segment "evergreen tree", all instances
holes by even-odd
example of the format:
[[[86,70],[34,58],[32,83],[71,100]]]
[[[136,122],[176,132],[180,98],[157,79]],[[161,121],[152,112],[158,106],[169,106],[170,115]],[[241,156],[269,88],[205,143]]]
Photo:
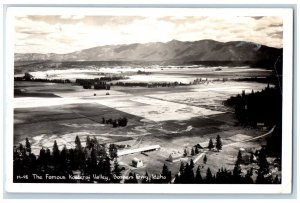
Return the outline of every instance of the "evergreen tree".
[[[240,164],[237,162],[239,161],[237,161],[233,170],[233,176],[232,181],[235,183],[241,183],[241,172],[242,174]]]
[[[241,164],[242,162],[242,153],[240,149],[237,156],[237,161],[236,162],[237,164]]]
[[[30,155],[31,152],[31,143],[30,143],[28,138],[26,136],[25,147],[27,153],[28,151]]]
[[[59,156],[60,151],[59,150],[56,140],[55,139],[53,146],[52,151],[54,159],[56,159],[57,160]]]
[[[195,154],[194,148],[192,148],[191,151],[191,156],[194,156]]]
[[[19,150],[22,151],[24,150],[24,147],[22,143],[19,143]]]
[[[208,149],[210,150],[214,148],[213,142],[211,138],[210,139],[208,145]]]
[[[222,150],[222,142],[220,136],[221,135],[217,135],[216,142],[216,148],[218,151]]]
[[[91,147],[91,140],[89,136],[87,136],[86,139],[86,147],[89,148]]]
[[[75,141],[75,149],[79,151],[83,150],[82,149],[81,141],[80,140],[78,136],[76,136]]]
[[[193,169],[187,162],[186,164],[182,178],[182,183],[186,183],[189,184],[194,183],[194,174]]]
[[[101,147],[99,144],[97,139],[96,136],[94,136],[91,142],[93,147],[97,150],[98,153],[100,151],[100,147]]]
[[[203,163],[206,164],[207,162],[207,157],[205,153],[203,160]]]
[[[57,166],[59,163],[59,158],[60,152],[56,141],[55,139],[52,150],[53,158],[53,162],[55,167],[57,167]]]
[[[42,147],[40,150],[39,156],[38,160],[42,167],[44,167],[46,163],[46,157],[45,159],[46,155],[46,152],[44,148]]]
[[[256,183],[259,184],[268,184],[272,183],[272,178],[269,173],[269,164],[267,160],[266,151],[266,147],[262,147],[260,151],[259,150],[258,159],[258,166],[259,166],[257,178]]]
[[[86,156],[83,150],[83,148],[81,144],[81,141],[78,136],[76,136],[75,141],[75,146],[73,163],[74,170],[81,169],[81,170],[86,167],[85,160]]]
[[[199,154],[199,150],[197,146],[195,149],[195,154]]]
[[[194,163],[193,159],[190,159],[190,163],[189,166],[192,170],[194,167]]]
[[[267,160],[266,147],[262,147],[260,151],[259,150],[258,160],[259,160],[258,164],[263,173],[265,174],[269,173],[269,164]]]
[[[118,156],[117,153],[117,146],[114,144],[110,144],[109,147],[109,152],[111,159],[112,160]]]
[[[103,159],[104,158],[108,156],[107,154],[107,150],[105,146],[106,145],[98,145],[99,147],[97,151],[98,151],[99,157],[100,155]]]
[[[146,170],[146,172],[143,179],[142,178],[142,183],[150,183],[151,182],[150,177],[147,172]]]
[[[250,161],[249,159],[250,163],[252,163],[254,162],[254,155],[255,154],[251,153],[250,157]]]
[[[215,176],[214,182],[218,184],[226,184],[234,182],[232,180],[232,176],[231,172],[226,170],[226,168],[221,167],[223,168],[219,169]]]
[[[124,183],[133,183],[133,173],[130,171],[127,177],[129,177],[125,179]]]
[[[196,184],[200,184],[203,183],[202,177],[200,171],[200,167],[198,166],[196,171],[195,182]]]
[[[206,173],[206,177],[205,182],[208,184],[213,183],[213,178],[210,168],[208,168]]]
[[[186,157],[188,154],[186,147],[184,150],[183,156]]]
[[[102,174],[107,177],[110,178],[111,176],[111,166],[109,157],[106,157],[103,161],[102,166],[103,164],[103,169]]]
[[[48,164],[51,158],[51,153],[49,148],[46,149],[46,153],[45,160],[47,164]]]
[[[138,182],[136,178],[136,174],[131,172],[128,174],[128,179],[125,180],[124,183],[138,183]]]
[[[60,162],[64,165],[65,165],[67,160],[68,152],[66,145],[64,145],[63,148],[60,153]]]
[[[253,168],[252,168],[248,170],[247,169],[247,174],[245,176],[245,183],[248,184],[253,184],[253,179],[252,178],[253,172]]]
[[[119,180],[121,179],[117,178],[121,176],[121,169],[117,160],[117,158],[115,158],[114,162],[113,177],[113,181],[114,183],[118,183],[121,181]]]
[[[136,177],[136,173],[134,173],[133,176],[133,183],[138,183],[138,181]]]
[[[180,170],[180,174],[183,175],[184,171],[184,164],[185,163],[181,162],[179,172]]]
[[[164,177],[166,177],[166,179],[165,180],[161,180],[161,182],[168,183],[171,181],[171,173],[166,165],[164,163],[161,175]]]

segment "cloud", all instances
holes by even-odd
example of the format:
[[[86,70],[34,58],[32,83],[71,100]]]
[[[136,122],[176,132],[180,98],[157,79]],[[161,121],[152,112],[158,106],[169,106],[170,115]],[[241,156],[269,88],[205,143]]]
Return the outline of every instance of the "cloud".
[[[279,23],[275,24],[270,24],[269,27],[282,27],[284,25],[282,23]]]
[[[29,15],[25,16],[18,16],[15,20],[15,51],[21,53],[35,52],[42,53],[67,53],[97,46],[113,44],[147,43],[152,42],[166,42],[174,39],[184,41],[193,41],[205,39],[210,39],[223,42],[232,41],[249,41],[274,47],[282,47],[282,21],[281,17],[271,16],[260,17],[234,16],[214,17],[208,16],[91,16],[69,15],[48,15],[42,16]]]
[[[58,17],[61,19],[68,19],[77,20],[85,18],[85,16],[81,15],[62,15]]]
[[[263,16],[252,16],[254,17],[250,17],[256,20],[259,20],[263,18]]]
[[[50,33],[43,31],[42,31],[31,29],[26,28],[22,28],[17,30],[19,31],[17,32],[31,35],[45,35]]]
[[[283,31],[278,31],[271,33],[271,35],[272,37],[282,39],[283,35]]]

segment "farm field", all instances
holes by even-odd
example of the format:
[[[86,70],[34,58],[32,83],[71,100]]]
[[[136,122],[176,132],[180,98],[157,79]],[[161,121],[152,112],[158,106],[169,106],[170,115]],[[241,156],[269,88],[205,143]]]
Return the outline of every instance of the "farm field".
[[[211,137],[214,141],[218,134],[222,139],[224,145],[235,143],[266,133],[266,130],[252,129],[239,126],[232,111],[223,105],[223,101],[233,95],[240,94],[244,89],[246,93],[262,90],[267,84],[254,82],[212,81],[197,85],[170,87],[126,87],[114,86],[109,90],[84,89],[71,83],[66,84],[22,81],[15,81],[15,88],[22,91],[22,95],[16,95],[14,99],[14,145],[25,142],[26,136],[31,141],[33,153],[38,155],[40,147],[51,148],[55,139],[60,149],[65,145],[69,148],[74,147],[75,136],[79,136],[81,143],[85,146],[86,136],[95,137],[101,143],[108,143],[125,144],[132,148],[154,145],[160,145],[160,150],[146,153],[122,156],[118,158],[121,166],[125,167],[125,172],[132,171],[144,176],[145,171],[152,174],[160,174],[163,164],[168,165],[173,177],[178,171],[181,161],[173,162],[167,161],[168,156],[173,152],[183,153],[184,149],[190,151],[195,144],[200,144],[205,148]],[[153,69],[154,74],[130,77],[130,81],[154,82],[158,81],[179,82],[190,82],[201,76],[216,78],[261,75],[269,75],[269,71],[254,71],[247,69],[237,69],[229,68],[215,73],[211,67],[209,70],[195,69],[184,70],[176,68],[163,70]],[[221,167],[233,169],[235,159],[240,148],[244,148],[248,151],[258,149],[263,142],[254,140],[253,141],[230,145],[220,152],[207,152],[208,161],[203,165],[203,156],[194,164],[201,167],[203,175],[209,166],[214,174]],[[94,78],[98,70],[89,70],[85,72],[64,70],[60,72],[56,70],[51,77],[53,78],[74,79],[84,73],[84,78]],[[113,128],[110,124],[104,124],[101,119],[117,119],[125,116],[128,120],[128,125],[124,127]],[[144,167],[136,168],[131,165],[132,158],[140,158],[144,163]],[[197,157],[189,155],[182,159],[183,163]],[[51,71],[46,73],[37,73],[41,76],[51,75]],[[136,72],[136,69],[126,71]]]

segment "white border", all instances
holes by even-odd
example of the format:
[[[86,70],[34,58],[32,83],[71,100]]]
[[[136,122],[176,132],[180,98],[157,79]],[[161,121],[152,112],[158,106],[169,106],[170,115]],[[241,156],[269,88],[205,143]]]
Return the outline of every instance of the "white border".
[[[6,147],[5,172],[5,190],[8,192],[25,192],[31,193],[35,192],[52,193],[206,193],[210,194],[215,193],[226,194],[233,193],[240,194],[244,193],[263,194],[286,194],[291,193],[292,177],[292,93],[293,37],[293,16],[292,9],[268,9],[236,8],[232,9],[224,8],[212,9],[188,8],[94,8],[42,7],[38,8],[20,7],[10,7],[7,9],[6,22],[6,63],[5,70],[7,71],[5,76],[6,82],[6,91],[4,97],[4,102],[6,107],[5,122],[5,131],[4,142]],[[185,15],[189,16],[193,15],[210,16],[283,16],[283,47],[284,51],[283,58],[283,75],[283,136],[282,143],[283,147],[282,152],[282,184],[278,185],[245,185],[225,184],[219,185],[189,184],[185,185],[167,184],[168,185],[160,184],[125,184],[33,184],[29,183],[23,184],[12,182],[12,159],[13,133],[13,97],[14,43],[14,15],[33,15],[57,15],[62,14],[79,15],[99,15],[104,15],[144,15]]]

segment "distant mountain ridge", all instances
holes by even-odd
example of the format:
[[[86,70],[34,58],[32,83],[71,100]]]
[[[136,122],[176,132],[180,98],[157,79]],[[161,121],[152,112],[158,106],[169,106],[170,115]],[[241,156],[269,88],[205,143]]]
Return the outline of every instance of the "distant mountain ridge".
[[[160,42],[141,44],[139,43],[123,45],[109,45],[96,47],[82,50],[66,54],[58,54],[52,53],[48,54],[28,53],[23,54],[19,53],[15,53],[15,62],[22,61],[55,61],[59,62],[74,61],[115,61],[126,62],[130,61],[141,62],[160,62],[164,64],[183,64],[220,63],[224,62],[229,63],[254,64],[271,65],[275,63],[278,57],[282,56],[282,49],[274,48],[251,42],[240,41],[222,42],[212,40],[188,41],[186,42],[175,40],[164,43]]]

